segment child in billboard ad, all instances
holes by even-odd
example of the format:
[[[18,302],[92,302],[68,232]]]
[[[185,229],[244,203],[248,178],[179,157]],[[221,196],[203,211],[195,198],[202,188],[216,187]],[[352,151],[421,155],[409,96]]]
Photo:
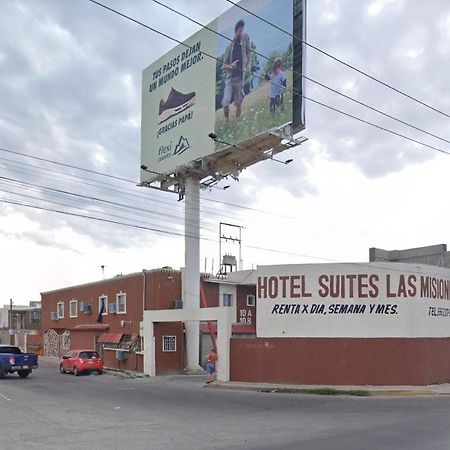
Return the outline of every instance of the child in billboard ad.
[[[284,92],[287,86],[287,81],[286,76],[283,70],[283,66],[281,58],[278,58],[274,61],[271,75],[266,73],[265,78],[266,80],[270,81],[270,97],[269,108],[271,113],[273,114],[277,111],[278,107],[282,113],[284,110]]]

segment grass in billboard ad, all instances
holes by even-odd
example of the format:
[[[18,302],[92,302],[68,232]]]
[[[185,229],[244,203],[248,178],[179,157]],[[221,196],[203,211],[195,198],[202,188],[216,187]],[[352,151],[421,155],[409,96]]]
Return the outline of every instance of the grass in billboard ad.
[[[273,28],[269,29],[264,26],[254,17],[234,7],[216,20],[217,31],[233,40],[231,42],[219,35],[217,39],[216,89],[215,107],[216,111],[215,132],[222,141],[235,144],[245,141],[258,134],[291,121],[293,109],[292,89],[293,48],[291,37]],[[265,1],[258,4],[258,14],[272,18],[275,22],[284,24],[291,31],[293,26],[292,20],[293,14],[291,2]],[[223,148],[224,144],[217,143],[217,149]],[[264,59],[261,55],[267,55],[268,59]]]
[[[245,97],[245,103],[243,101],[241,115],[239,120],[232,118],[228,120],[225,119],[222,108],[216,111],[216,133],[224,142],[233,143],[243,142],[259,133],[286,123],[292,121],[292,89],[286,90],[284,97],[284,109],[278,108],[275,113],[271,112],[268,103],[270,88],[270,83],[264,83]],[[288,72],[286,75],[288,84],[292,81],[292,73]],[[218,143],[218,150],[226,145]]]

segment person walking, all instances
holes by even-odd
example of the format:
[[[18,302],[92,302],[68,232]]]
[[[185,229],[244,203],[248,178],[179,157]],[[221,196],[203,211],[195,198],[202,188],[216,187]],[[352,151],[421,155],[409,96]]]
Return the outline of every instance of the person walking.
[[[218,356],[216,351],[213,347],[206,357],[206,365],[205,369],[207,373],[208,377],[206,383],[208,384],[213,382],[214,381],[213,377],[215,372],[216,372],[216,363],[218,359]]]

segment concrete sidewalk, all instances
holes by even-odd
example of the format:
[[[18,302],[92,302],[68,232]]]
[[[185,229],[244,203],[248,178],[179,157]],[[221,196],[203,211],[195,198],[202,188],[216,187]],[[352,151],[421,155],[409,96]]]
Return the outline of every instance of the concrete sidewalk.
[[[422,386],[337,386],[312,385],[301,385],[266,383],[226,382],[228,383],[215,382],[207,387],[214,389],[247,390],[268,393],[314,394],[319,395],[342,395],[365,396],[421,396],[450,395],[450,383],[446,384]]]

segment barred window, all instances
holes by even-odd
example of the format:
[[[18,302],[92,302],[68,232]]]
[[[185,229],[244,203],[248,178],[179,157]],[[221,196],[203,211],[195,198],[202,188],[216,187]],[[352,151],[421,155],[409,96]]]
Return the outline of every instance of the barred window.
[[[118,314],[125,314],[126,312],[126,294],[124,293],[120,293],[116,295],[117,301],[117,308],[116,310]]]
[[[231,307],[232,305],[232,294],[226,293],[224,293],[223,296],[223,306],[227,307]]]
[[[69,314],[71,318],[75,318],[77,317],[78,309],[78,303],[76,299],[70,301],[70,314]]]
[[[162,345],[162,351],[165,352],[176,352],[176,336],[163,336]]]
[[[57,303],[57,318],[59,319],[64,318],[64,301],[61,301]]]

